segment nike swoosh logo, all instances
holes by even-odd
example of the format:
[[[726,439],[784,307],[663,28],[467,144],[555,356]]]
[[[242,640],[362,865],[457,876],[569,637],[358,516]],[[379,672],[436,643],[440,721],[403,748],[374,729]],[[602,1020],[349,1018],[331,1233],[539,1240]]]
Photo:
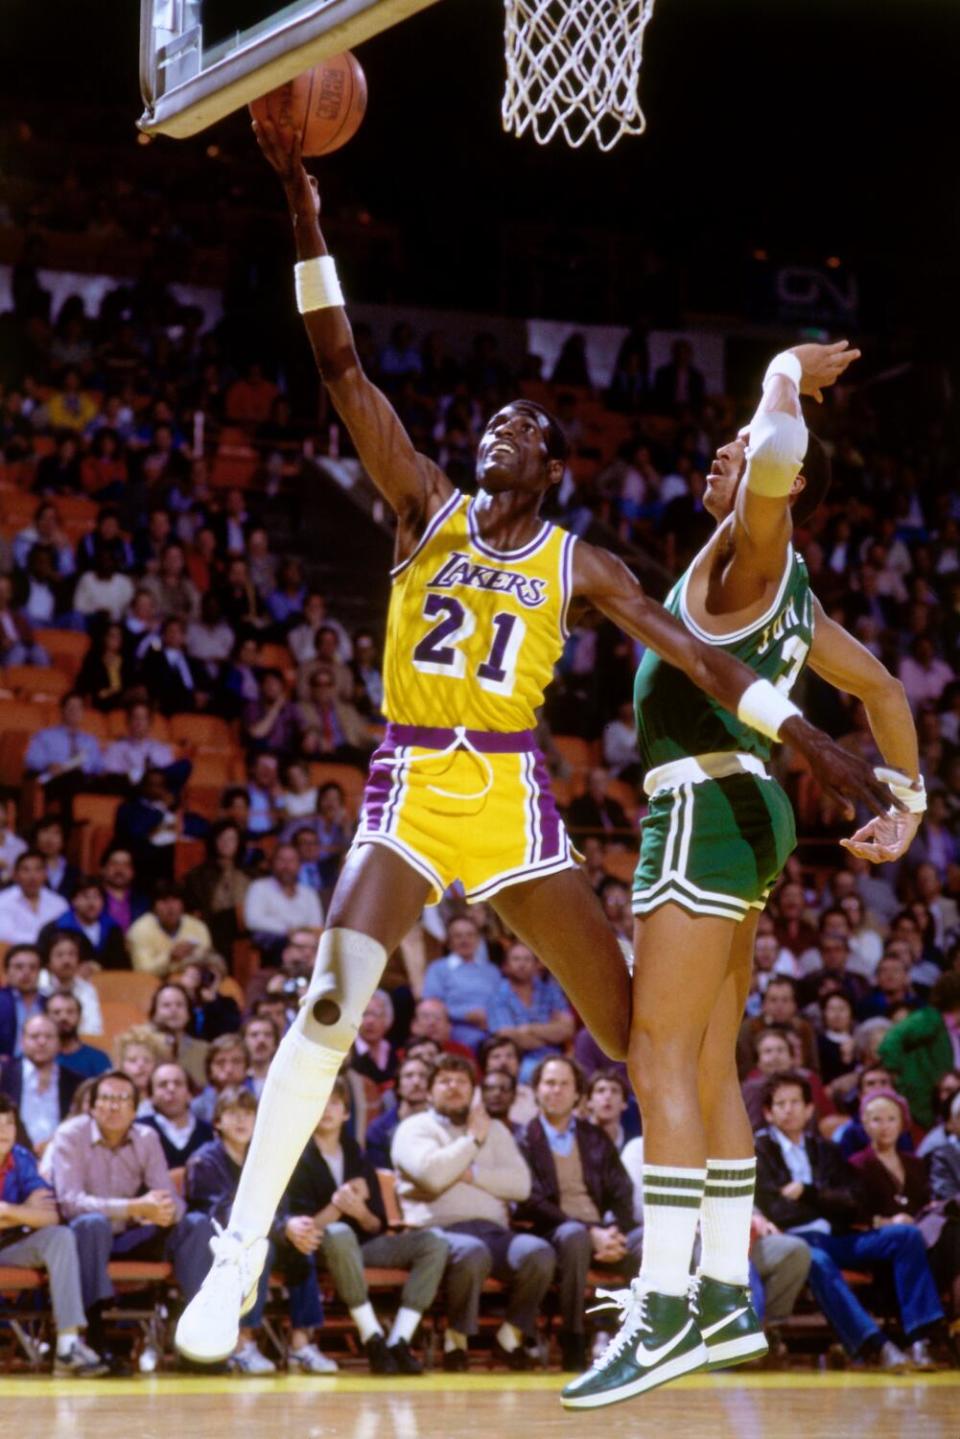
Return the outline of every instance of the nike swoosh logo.
[[[655,1350],[646,1350],[641,1342],[637,1347],[635,1358],[639,1366],[646,1369],[652,1368],[668,1357],[671,1352],[675,1349],[693,1327],[693,1322],[689,1319],[687,1325],[669,1342]]]
[[[733,1321],[748,1313],[748,1307],[744,1306],[726,1316],[708,1328],[701,1329],[701,1335],[706,1340]]]

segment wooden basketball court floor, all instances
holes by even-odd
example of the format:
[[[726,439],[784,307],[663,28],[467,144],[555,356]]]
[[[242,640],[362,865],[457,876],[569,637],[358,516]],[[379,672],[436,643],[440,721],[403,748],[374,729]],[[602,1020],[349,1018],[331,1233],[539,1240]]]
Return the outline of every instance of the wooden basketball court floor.
[[[559,1376],[429,1376],[404,1382],[358,1376],[323,1378],[280,1377],[263,1379],[163,1375],[129,1380],[58,1381],[32,1377],[0,1379],[0,1434],[5,1439],[248,1439],[475,1439],[691,1439],[911,1439],[960,1439],[960,1371],[941,1374],[888,1378],[877,1375],[803,1373],[693,1376],[652,1394],[591,1413],[564,1411],[558,1400]]]

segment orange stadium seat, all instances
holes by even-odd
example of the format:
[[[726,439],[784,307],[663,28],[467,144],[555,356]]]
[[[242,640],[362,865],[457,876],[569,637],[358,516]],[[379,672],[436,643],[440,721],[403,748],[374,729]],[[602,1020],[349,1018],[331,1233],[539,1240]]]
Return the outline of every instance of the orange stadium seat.
[[[0,731],[0,784],[12,787],[19,786],[23,781],[25,753],[32,733],[25,729],[8,729]]]
[[[111,832],[115,824],[116,813],[122,801],[122,796],[87,794],[80,794],[73,799],[73,816],[75,821],[98,826],[110,826]]]
[[[114,827],[112,822],[108,824],[89,823],[79,827],[79,842],[75,853],[71,855],[83,873],[96,873],[100,865],[102,854],[113,839]]]
[[[334,762],[314,761],[309,766],[311,784],[321,787],[328,783],[337,783],[343,789],[347,805],[354,814],[358,811],[363,794],[366,778],[366,774],[354,765]]]
[[[124,1001],[101,1002],[101,1009],[103,1020],[103,1031],[100,1036],[88,1037],[88,1041],[104,1049],[112,1049],[114,1041],[118,1035],[134,1025],[145,1023],[147,1016],[147,1008]]]
[[[231,750],[235,743],[233,731],[228,721],[218,716],[202,714],[190,714],[182,713],[171,716],[169,722],[169,736],[172,741],[203,749]]]
[[[12,690],[22,698],[36,697],[46,699],[59,699],[71,689],[71,678],[56,667],[32,666],[28,665],[16,666],[6,666],[2,674],[4,686]]]
[[[59,707],[55,701],[28,701],[13,698],[0,700],[0,734],[12,731],[22,731],[29,734],[40,728],[56,723],[59,717]]]
[[[181,881],[188,871],[203,862],[206,856],[206,846],[201,839],[189,838],[180,838],[174,848],[174,876],[177,881]]]
[[[69,630],[44,629],[38,640],[49,655],[55,667],[70,676],[71,681],[75,678],[89,645],[89,637],[81,632]]]
[[[102,1006],[108,1004],[122,1004],[135,1007],[139,1011],[146,1012],[159,982],[157,976],[132,970],[102,970],[95,973],[91,980]]]

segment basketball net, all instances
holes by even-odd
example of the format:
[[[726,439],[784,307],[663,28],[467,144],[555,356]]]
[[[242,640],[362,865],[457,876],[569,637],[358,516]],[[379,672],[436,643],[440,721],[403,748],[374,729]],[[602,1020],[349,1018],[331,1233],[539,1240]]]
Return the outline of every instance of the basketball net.
[[[505,41],[507,75],[502,107],[503,129],[521,137],[528,129],[539,144],[547,144],[560,130],[570,147],[578,148],[591,136],[603,152],[611,149],[624,134],[640,135],[646,126],[638,95],[644,32],[653,12],[654,0],[506,0]]]

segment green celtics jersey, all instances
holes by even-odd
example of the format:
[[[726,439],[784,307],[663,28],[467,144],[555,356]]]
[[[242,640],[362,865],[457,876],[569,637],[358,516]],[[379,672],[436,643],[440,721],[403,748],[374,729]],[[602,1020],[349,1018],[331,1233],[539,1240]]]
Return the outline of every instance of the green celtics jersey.
[[[647,770],[682,758],[708,753],[734,751],[751,753],[765,760],[769,758],[772,743],[705,694],[687,676],[648,650],[636,673],[634,697],[641,759]],[[674,586],[664,605],[700,640],[723,648],[750,667],[758,677],[770,680],[783,694],[789,694],[806,660],[813,639],[813,599],[805,562],[791,546],[783,578],[771,607],[751,625],[721,637],[705,633],[689,615],[686,596],[692,565]]]

